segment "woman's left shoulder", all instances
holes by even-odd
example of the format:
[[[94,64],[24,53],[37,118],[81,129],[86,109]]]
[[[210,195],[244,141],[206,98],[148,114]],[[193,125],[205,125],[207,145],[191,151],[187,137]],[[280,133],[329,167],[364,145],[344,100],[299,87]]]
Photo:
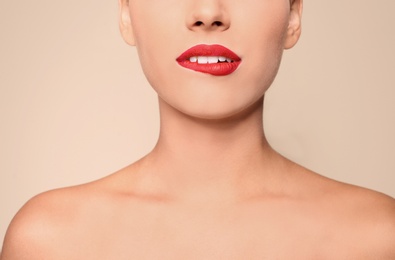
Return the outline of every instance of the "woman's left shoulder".
[[[385,223],[390,224],[395,226],[395,199],[383,193],[379,192],[369,189],[357,186],[347,184],[343,184],[342,191],[339,192],[339,199],[342,199],[343,203],[350,208],[351,212],[352,212],[358,215],[363,212],[366,214],[362,214],[361,218],[373,221],[377,220],[381,220],[383,224]]]
[[[349,225],[348,231],[352,233],[351,237],[354,237],[366,250],[371,257],[377,259],[395,259],[395,199],[389,196],[379,192],[364,188],[347,184],[339,184],[338,188],[334,190],[336,199],[332,203],[338,203],[339,207],[337,207],[339,215],[344,216],[344,225]]]

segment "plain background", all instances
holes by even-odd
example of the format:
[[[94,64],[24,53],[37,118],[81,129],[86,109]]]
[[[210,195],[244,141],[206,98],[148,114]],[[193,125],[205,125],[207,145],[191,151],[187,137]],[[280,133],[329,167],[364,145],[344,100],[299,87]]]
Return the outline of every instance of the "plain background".
[[[72,0],[64,1],[42,0],[26,0],[10,1],[0,0],[0,7],[0,238],[1,242],[10,221],[19,208],[31,197],[46,190],[77,184],[100,178],[129,164],[151,150],[156,141],[158,130],[158,114],[155,94],[142,75],[135,49],[126,45],[119,36],[117,0]],[[327,1],[305,0],[303,32],[300,42],[294,49],[285,52],[282,67],[277,79],[267,94],[265,106],[265,125],[268,138],[273,147],[291,159],[328,177],[377,190],[395,197],[395,78],[395,35],[393,14],[395,0],[335,0]]]

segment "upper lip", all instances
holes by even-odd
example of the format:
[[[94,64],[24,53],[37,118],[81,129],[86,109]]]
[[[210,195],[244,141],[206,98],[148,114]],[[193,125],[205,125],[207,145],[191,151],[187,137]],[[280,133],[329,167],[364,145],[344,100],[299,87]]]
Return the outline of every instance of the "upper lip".
[[[232,60],[233,61],[240,61],[241,59],[239,56],[232,51],[225,47],[221,45],[216,44],[210,45],[201,44],[192,47],[180,55],[176,60],[179,62],[189,59],[192,57],[201,56],[218,56],[225,57]]]

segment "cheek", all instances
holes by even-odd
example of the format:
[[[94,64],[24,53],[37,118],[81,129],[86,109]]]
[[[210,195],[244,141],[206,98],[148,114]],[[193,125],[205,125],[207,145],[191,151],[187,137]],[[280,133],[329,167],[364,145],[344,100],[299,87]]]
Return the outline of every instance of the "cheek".
[[[144,11],[132,13],[132,21],[136,42],[136,46],[139,56],[142,68],[148,80],[155,89],[158,84],[155,83],[161,80],[161,73],[173,66],[177,65],[175,62],[177,50],[175,43],[182,41],[182,38],[178,37],[175,32],[180,31],[180,28],[175,28],[176,26],[174,20],[175,13],[172,12],[173,16],[166,15],[162,12],[163,8],[160,3],[155,3],[155,8],[141,4],[135,7],[135,10],[144,10]],[[178,27],[182,27],[179,24]]]
[[[261,70],[256,72],[262,76],[257,78],[263,78],[271,82],[276,74],[281,61],[288,25],[288,20],[289,12],[287,8],[279,7],[277,9],[273,8],[272,12],[264,14],[256,14],[255,21],[260,21],[255,26],[257,29],[250,31],[246,37],[250,39],[249,48],[245,50],[246,52],[246,57],[252,60],[247,64],[256,64]]]

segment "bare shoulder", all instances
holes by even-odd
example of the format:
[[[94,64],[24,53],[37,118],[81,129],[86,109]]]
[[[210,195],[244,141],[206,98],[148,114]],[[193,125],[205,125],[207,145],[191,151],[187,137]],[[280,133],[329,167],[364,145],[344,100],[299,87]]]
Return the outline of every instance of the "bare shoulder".
[[[1,259],[27,259],[31,260],[38,259],[76,259],[75,255],[82,255],[86,256],[88,251],[94,254],[102,250],[101,246],[107,235],[113,232],[112,228],[117,222],[114,218],[125,215],[125,205],[130,205],[131,198],[136,196],[129,188],[133,181],[128,177],[135,171],[133,166],[121,170],[104,178],[85,184],[48,191],[40,194],[29,200],[18,212],[10,224],[5,237]],[[133,204],[129,209],[129,217],[134,211]]]
[[[356,252],[364,252],[360,257],[374,259],[395,259],[395,200],[391,197],[379,192],[356,186],[333,181],[328,179],[323,186],[323,198],[321,206],[326,208],[326,212],[334,219],[332,227],[336,229],[341,241],[348,245],[350,252],[353,247]]]
[[[350,208],[350,220],[354,222],[359,230],[355,230],[355,234],[360,234],[361,240],[361,244],[365,243],[365,248],[369,248],[371,256],[377,257],[380,256],[380,259],[395,259],[395,200],[387,195],[374,191],[358,187],[352,187],[346,192],[345,196],[351,197],[349,201],[344,204]]]
[[[2,259],[46,259],[50,254],[51,241],[59,228],[63,226],[64,222],[70,222],[72,216],[76,211],[75,206],[70,206],[70,196],[76,192],[71,188],[64,188],[43,193],[36,196],[29,200],[19,211],[13,219],[6,233],[2,255]]]
[[[60,236],[71,232],[66,232],[70,227],[77,226],[86,210],[86,201],[90,200],[92,189],[91,184],[58,189],[45,192],[34,197],[27,202],[19,211],[13,219],[7,231],[6,235],[1,259],[51,259],[55,254],[54,249],[57,248],[64,238]],[[59,244],[54,247],[54,242]]]
[[[382,193],[365,188],[348,184],[338,183],[332,190],[332,199],[337,201],[339,208],[356,217],[355,220],[360,219],[366,221],[376,221],[380,220],[380,224],[386,224],[395,225],[395,199]]]

